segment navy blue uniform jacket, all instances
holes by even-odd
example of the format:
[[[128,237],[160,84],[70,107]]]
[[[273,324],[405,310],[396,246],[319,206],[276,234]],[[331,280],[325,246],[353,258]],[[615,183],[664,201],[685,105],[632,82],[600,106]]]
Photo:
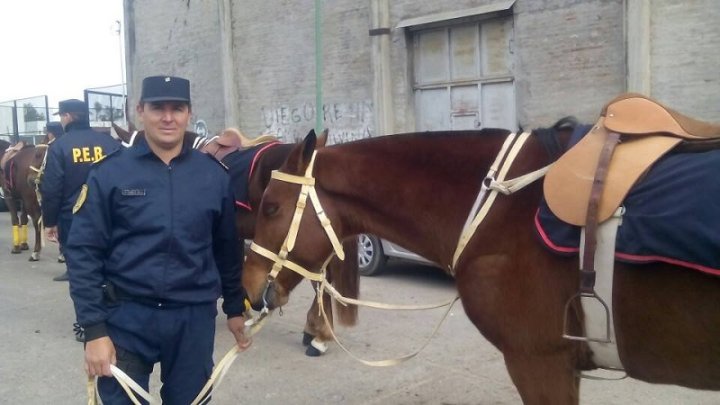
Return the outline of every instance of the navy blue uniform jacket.
[[[48,152],[43,178],[40,186],[40,190],[43,197],[42,210],[44,226],[50,227],[58,225],[60,215],[70,218],[73,206],[86,179],[93,163],[120,148],[120,143],[109,135],[92,130],[87,123],[74,122],[67,125],[66,134],[51,143]]]
[[[103,282],[109,282],[126,295],[173,304],[196,304],[214,302],[223,294],[223,310],[229,316],[241,315],[244,310],[244,295],[240,282],[242,253],[237,251],[238,243],[234,220],[234,201],[229,176],[224,168],[210,156],[193,149],[185,144],[180,154],[167,165],[154,154],[143,138],[132,148],[122,148],[95,166],[87,179],[87,197],[74,216],[65,252],[70,276],[70,290],[79,324],[85,328],[88,341],[106,335],[105,326],[109,308],[103,298]]]

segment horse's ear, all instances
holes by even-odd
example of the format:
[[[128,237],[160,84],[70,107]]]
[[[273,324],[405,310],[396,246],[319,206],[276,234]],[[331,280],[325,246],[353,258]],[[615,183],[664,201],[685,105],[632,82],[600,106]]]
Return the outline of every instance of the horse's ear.
[[[319,149],[326,146],[329,130],[326,128],[320,135],[317,139],[316,148],[317,149]]]
[[[125,142],[129,142],[128,141],[130,137],[130,133],[118,125],[113,122],[111,125],[120,139]]]
[[[314,130],[315,129],[311,129],[305,138],[302,143],[302,157],[301,159],[302,169],[306,168],[309,163],[317,144],[318,139]]]

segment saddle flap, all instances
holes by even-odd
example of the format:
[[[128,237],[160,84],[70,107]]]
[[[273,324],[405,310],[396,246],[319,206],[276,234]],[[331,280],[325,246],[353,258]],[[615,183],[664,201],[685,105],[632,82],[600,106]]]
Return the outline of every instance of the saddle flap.
[[[563,221],[575,225],[584,226],[592,187],[600,155],[608,133],[602,117],[585,137],[562,156],[551,166],[544,179],[544,195],[549,207],[555,215]],[[623,138],[616,148],[611,159],[605,184],[600,201],[598,222],[608,219],[622,202],[629,191],[643,173],[647,171],[653,163],[683,140],[679,138],[657,135],[652,135]]]

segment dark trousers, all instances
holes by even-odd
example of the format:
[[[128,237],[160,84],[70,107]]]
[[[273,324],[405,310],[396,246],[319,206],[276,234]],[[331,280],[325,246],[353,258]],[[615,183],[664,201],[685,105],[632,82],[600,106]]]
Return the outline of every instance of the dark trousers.
[[[125,301],[121,301],[111,314],[107,321],[108,332],[116,348],[117,356],[117,366],[125,372],[147,391],[149,383],[149,376],[155,363],[160,363],[162,387],[160,391],[163,404],[170,405],[186,405],[191,403],[211,376],[213,365],[212,355],[214,346],[215,322],[217,311],[215,303],[174,307],[159,307]],[[98,378],[98,390],[104,405],[132,404],[131,400],[113,377]]]

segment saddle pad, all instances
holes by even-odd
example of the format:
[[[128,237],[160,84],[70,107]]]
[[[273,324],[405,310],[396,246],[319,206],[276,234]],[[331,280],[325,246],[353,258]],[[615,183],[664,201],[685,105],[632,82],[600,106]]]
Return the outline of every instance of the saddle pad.
[[[585,225],[588,204],[600,154],[608,134],[604,126],[604,118],[601,117],[590,132],[558,159],[550,168],[544,180],[544,194],[551,211],[563,221],[576,225]],[[658,135],[647,135],[628,138],[623,137],[613,152],[599,205],[598,216],[599,223],[608,219],[620,204],[633,185],[653,163],[679,143],[682,139]]]
[[[720,276],[720,186],[718,171],[720,165],[720,150],[699,153],[670,154],[660,159],[642,180],[630,192],[624,202],[625,212],[617,234],[616,260],[633,263],[664,262]],[[565,223],[552,214],[544,200],[536,214],[535,225],[537,233],[545,245],[554,252],[568,254],[579,253],[580,227]]]
[[[275,142],[262,144],[246,149],[241,149],[233,152],[224,157],[221,161],[227,167],[233,186],[235,201],[237,206],[250,210],[248,185],[258,158],[264,151],[279,143]]]

